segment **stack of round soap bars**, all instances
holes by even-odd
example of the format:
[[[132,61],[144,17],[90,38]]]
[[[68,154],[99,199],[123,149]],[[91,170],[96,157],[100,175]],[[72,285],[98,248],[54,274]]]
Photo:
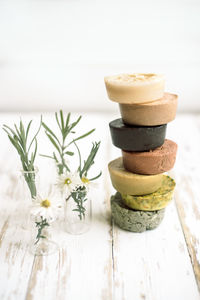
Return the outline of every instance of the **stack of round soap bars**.
[[[169,139],[165,139],[167,123],[171,121],[175,118],[177,105],[177,95],[168,93],[164,93],[164,87],[165,81],[163,75],[153,74],[122,74],[120,75],[105,77],[105,82],[108,96],[111,100],[119,103],[120,110],[122,118],[113,121],[109,124],[113,144],[122,150],[122,157],[116,159],[110,162],[108,166],[113,187],[117,190],[117,193],[111,197],[111,203],[112,215],[115,222],[123,229],[135,232],[142,232],[146,230],[156,228],[160,223],[164,216],[165,208],[171,200],[175,186],[175,181],[164,173],[173,168],[176,158],[177,144]]]

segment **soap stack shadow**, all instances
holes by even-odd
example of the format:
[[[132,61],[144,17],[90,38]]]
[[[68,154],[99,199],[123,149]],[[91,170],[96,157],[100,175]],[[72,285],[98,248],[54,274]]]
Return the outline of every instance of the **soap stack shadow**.
[[[106,77],[105,80],[108,96],[111,100],[119,103],[120,110],[122,118],[113,121],[109,124],[112,141],[114,145],[122,150],[122,156],[110,162],[108,166],[111,180],[113,186],[117,191],[116,195],[111,196],[111,206],[113,219],[117,225],[123,229],[135,232],[143,232],[143,231],[156,228],[161,222],[164,216],[165,208],[172,199],[175,186],[175,181],[164,173],[173,168],[176,158],[177,144],[171,140],[165,139],[167,124],[175,118],[177,105],[177,96],[169,93],[164,93],[164,80],[163,76],[155,74],[123,74],[121,75]]]

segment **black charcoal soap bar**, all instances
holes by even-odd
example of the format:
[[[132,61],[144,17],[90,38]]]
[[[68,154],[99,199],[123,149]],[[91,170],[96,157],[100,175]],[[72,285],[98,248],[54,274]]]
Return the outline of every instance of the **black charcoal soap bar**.
[[[167,124],[156,126],[136,126],[128,125],[124,124],[122,118],[111,121],[109,124],[112,141],[115,146],[123,150],[128,151],[146,151],[151,150],[163,145],[165,139],[166,133]]]

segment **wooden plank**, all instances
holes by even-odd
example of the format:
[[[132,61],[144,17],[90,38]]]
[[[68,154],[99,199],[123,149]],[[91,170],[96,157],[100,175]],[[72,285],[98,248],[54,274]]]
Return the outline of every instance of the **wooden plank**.
[[[114,300],[123,299],[129,300],[136,299],[157,299],[161,300],[176,299],[200,299],[199,295],[185,240],[182,231],[174,202],[172,202],[166,209],[165,217],[162,223],[157,229],[143,233],[135,233],[125,232],[114,225],[113,236],[114,268]],[[112,159],[120,155],[118,150],[114,149],[111,155]],[[173,138],[173,126],[170,134]],[[179,190],[179,185],[176,190]]]
[[[32,269],[32,265],[34,257],[29,253],[29,240],[30,235],[29,231],[22,229],[20,220],[21,214],[20,208],[23,208],[19,204],[19,202],[13,201],[9,198],[1,198],[1,204],[0,227],[0,294],[0,299],[25,299],[26,291],[29,278]]]
[[[182,232],[173,202],[167,209],[163,223],[155,230],[147,232],[141,234],[125,232],[114,226],[114,265],[115,269],[114,278],[115,290],[114,299],[162,299],[199,299],[199,295],[196,284],[195,279]]]
[[[177,130],[175,130],[173,134],[177,138],[179,145],[179,155],[177,161],[177,166],[174,172],[176,179],[178,188],[176,190],[176,203],[177,209],[190,256],[199,289],[200,290],[200,236],[199,234],[200,230],[200,203],[199,188],[200,176],[199,172],[200,160],[200,120],[199,115],[195,116],[189,115],[190,116],[180,117],[177,122]],[[180,134],[178,128],[182,128],[184,134]]]

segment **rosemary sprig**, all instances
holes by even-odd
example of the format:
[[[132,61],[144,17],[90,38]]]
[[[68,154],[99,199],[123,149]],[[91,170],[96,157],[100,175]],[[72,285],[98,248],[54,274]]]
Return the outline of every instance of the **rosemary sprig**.
[[[8,126],[4,124],[3,129],[7,134],[10,141],[17,151],[20,157],[20,158],[24,172],[24,177],[26,181],[31,194],[31,198],[35,198],[36,194],[35,175],[34,170],[35,172],[35,168],[34,164],[36,156],[37,150],[37,140],[36,138],[40,130],[42,122],[42,116],[41,119],[39,127],[36,133],[29,144],[28,145],[28,140],[30,128],[31,126],[32,120],[29,122],[27,128],[24,127],[22,120],[20,120],[19,127],[15,123],[14,125],[14,129],[13,129]],[[34,151],[30,152],[32,146],[34,142],[35,144]]]
[[[80,115],[78,118],[75,122],[70,123],[71,114],[69,112],[66,117],[67,118],[64,117],[63,112],[61,109],[59,113],[55,113],[55,117],[60,133],[61,138],[58,138],[54,132],[43,122],[42,121],[42,126],[44,127],[46,135],[54,147],[55,148],[55,152],[53,152],[52,156],[48,155],[42,155],[42,156],[53,159],[56,163],[58,168],[58,174],[60,175],[64,173],[64,171],[70,171],[69,167],[66,163],[65,158],[66,155],[70,156],[74,155],[74,152],[68,151],[66,151],[69,146],[73,143],[91,134],[95,129],[93,129],[86,133],[73,139],[68,143],[66,143],[67,138],[69,134],[75,134],[74,128],[75,128],[80,121],[82,117]]]
[[[84,217],[85,219],[85,212],[86,208],[84,206],[84,202],[87,201],[86,194],[87,196],[87,191],[85,187],[86,186],[79,186],[76,190],[71,193],[71,196],[75,202],[77,207],[76,209],[73,209],[73,211],[77,211],[79,213],[78,215],[81,221]]]
[[[94,142],[91,149],[89,154],[87,158],[84,162],[83,167],[81,167],[81,158],[80,149],[79,149],[77,144],[74,142],[78,152],[79,158],[79,166],[78,170],[80,175],[80,178],[85,177],[87,177],[88,172],[91,167],[94,163],[94,160],[97,153],[99,149],[100,145],[101,142]],[[90,181],[95,180],[101,176],[102,172],[101,171],[98,175],[88,180]]]
[[[99,149],[100,142],[94,142],[91,149],[89,154],[86,160],[82,162],[81,152],[77,144],[78,141],[86,137],[92,133],[95,129],[90,130],[84,134],[72,139],[67,144],[67,139],[69,134],[75,134],[74,129],[81,120],[81,116],[74,122],[70,123],[70,119],[71,115],[69,112],[65,118],[62,111],[61,109],[59,113],[55,113],[55,118],[58,126],[60,138],[55,134],[51,128],[49,128],[43,121],[42,125],[48,138],[54,147],[55,150],[52,155],[41,155],[52,159],[56,162],[58,169],[58,174],[60,175],[66,172],[70,172],[70,167],[66,164],[65,157],[67,155],[73,156],[75,152],[67,151],[67,148],[73,144],[76,148],[78,153],[79,161],[78,171],[79,175],[83,182],[83,184],[79,184],[70,194],[66,201],[71,197],[72,197],[76,204],[76,208],[73,210],[78,212],[81,221],[85,216],[85,209],[84,204],[87,199],[87,194],[88,190],[84,184],[84,182],[88,182],[96,179],[100,177],[102,173],[101,172],[96,176],[90,179],[87,178],[88,172],[93,164],[94,164],[94,160]]]
[[[44,236],[42,232],[45,227],[50,226],[46,219],[45,220],[42,216],[41,218],[41,221],[39,222],[35,222],[35,225],[38,231],[37,234],[35,244],[37,244],[41,238],[44,239],[46,238],[45,234]]]
[[[76,142],[74,140],[74,144],[77,150],[79,158],[79,165],[78,170],[80,177],[80,178],[87,177],[88,172],[91,167],[94,163],[94,160],[100,146],[100,142],[97,142],[93,143],[92,147],[89,154],[87,158],[84,162],[83,167],[82,166],[81,152]],[[70,196],[72,197],[76,204],[77,208],[72,210],[77,212],[79,213],[78,215],[81,221],[85,216],[85,211],[84,202],[87,201],[86,194],[87,196],[87,191],[85,186],[79,186],[76,190],[72,192]],[[101,171],[98,175],[88,180],[90,181],[95,180],[101,176],[102,172]],[[67,200],[70,198],[66,199]]]

